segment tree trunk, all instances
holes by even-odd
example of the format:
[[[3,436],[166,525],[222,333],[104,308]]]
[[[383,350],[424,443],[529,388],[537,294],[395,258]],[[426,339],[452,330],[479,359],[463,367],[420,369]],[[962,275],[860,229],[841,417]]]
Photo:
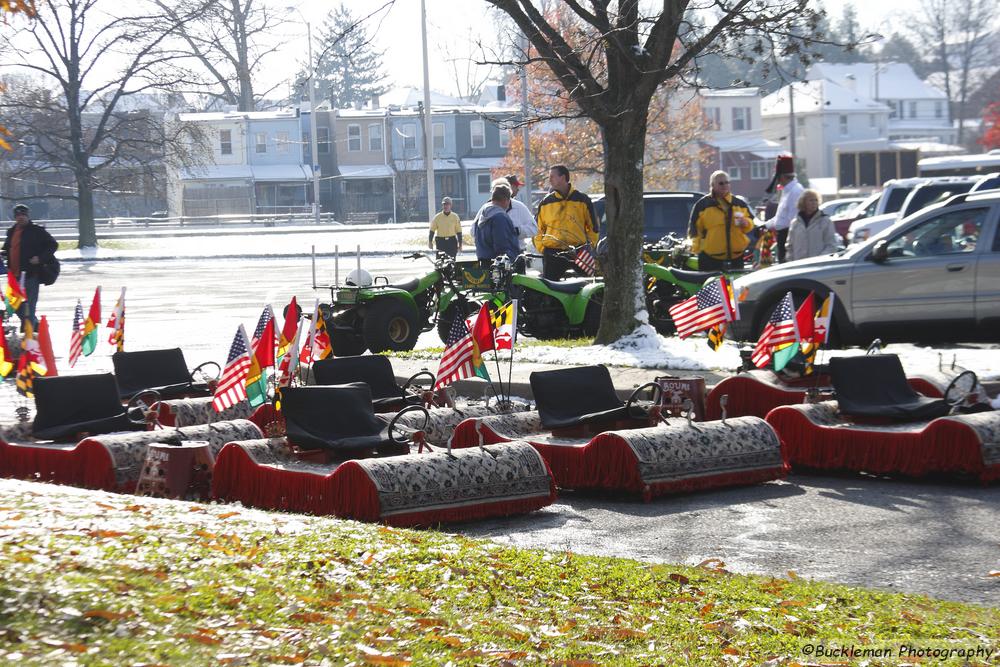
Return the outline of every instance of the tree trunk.
[[[605,288],[602,318],[596,341],[602,344],[610,343],[632,332],[639,323],[636,318],[637,311],[644,308],[644,302],[638,300],[639,276],[643,235],[643,167],[646,126],[645,114],[625,114],[609,121],[602,128],[605,162],[605,206],[610,260],[604,272]]]
[[[76,176],[78,196],[78,248],[97,247],[97,240],[94,213],[94,207],[93,190],[89,172],[77,171]]]

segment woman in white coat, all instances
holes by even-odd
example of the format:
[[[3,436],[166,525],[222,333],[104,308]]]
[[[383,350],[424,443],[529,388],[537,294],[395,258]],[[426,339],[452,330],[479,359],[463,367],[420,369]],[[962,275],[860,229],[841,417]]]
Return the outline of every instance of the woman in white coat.
[[[791,223],[787,243],[788,260],[791,261],[835,252],[837,248],[834,225],[829,217],[819,211],[819,194],[814,190],[808,189],[803,192],[798,201],[798,215]]]

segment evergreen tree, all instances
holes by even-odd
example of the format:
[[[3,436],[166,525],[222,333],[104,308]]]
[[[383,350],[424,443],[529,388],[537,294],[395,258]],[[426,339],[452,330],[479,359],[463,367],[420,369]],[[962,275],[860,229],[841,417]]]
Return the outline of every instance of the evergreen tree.
[[[856,10],[852,3],[847,3],[844,8],[837,32],[838,38],[843,44],[855,45],[862,41],[863,32],[858,21]],[[844,50],[836,62],[847,63],[864,62],[865,59],[859,51],[854,47],[850,47]]]
[[[356,103],[364,104],[374,96],[385,92],[387,75],[384,71],[382,61],[383,53],[373,48],[367,28],[342,4],[329,13],[319,32],[315,74],[319,99],[330,101],[332,108],[349,108]]]
[[[881,62],[893,62],[909,64],[920,78],[926,78],[933,68],[924,59],[917,47],[906,37],[898,33],[893,33],[883,44],[877,59]]]

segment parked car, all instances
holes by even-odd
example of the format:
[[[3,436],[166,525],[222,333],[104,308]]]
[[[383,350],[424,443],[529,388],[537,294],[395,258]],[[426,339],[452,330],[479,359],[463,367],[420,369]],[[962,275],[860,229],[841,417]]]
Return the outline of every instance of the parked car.
[[[654,242],[671,233],[683,238],[687,236],[688,225],[694,204],[705,195],[697,192],[679,192],[653,191],[643,193],[644,223],[644,239],[648,242]],[[592,198],[601,228],[601,237],[606,236],[608,231],[605,207],[604,195],[596,195]]]
[[[914,187],[928,180],[924,178],[910,178],[906,179],[893,179],[885,182],[882,189],[843,215],[835,216],[832,220],[836,230],[846,241],[850,225],[857,220],[899,211],[906,198]]]
[[[899,211],[862,219],[852,223],[848,231],[847,240],[849,244],[863,241],[886,228],[934,203],[944,201],[957,194],[961,194],[970,190],[979,178],[972,177],[941,177],[931,179],[914,187],[910,192]]]
[[[980,179],[970,190],[970,192],[977,192],[987,190],[991,190],[1000,189],[1000,171],[982,176]]]
[[[741,319],[730,326],[734,336],[745,341],[756,339],[777,304],[789,290],[799,303],[811,290],[823,299],[831,290],[836,296],[831,334],[835,344],[865,344],[876,338],[898,341],[998,340],[1000,331],[1000,192],[966,193],[927,208],[867,240],[832,255],[811,258],[774,266],[747,274],[734,281],[736,293],[741,295]]]
[[[831,218],[845,213],[852,209],[858,204],[866,200],[864,197],[850,197],[834,199],[820,204],[820,211]]]

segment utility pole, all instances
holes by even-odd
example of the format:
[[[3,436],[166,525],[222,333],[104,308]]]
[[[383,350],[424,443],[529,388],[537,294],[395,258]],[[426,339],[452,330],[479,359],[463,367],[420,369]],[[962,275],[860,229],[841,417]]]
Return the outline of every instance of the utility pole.
[[[790,150],[794,161],[796,154],[796,123],[794,107],[794,85],[795,81],[793,80],[789,86],[789,103],[790,143]]]
[[[530,142],[530,129],[527,122],[528,114],[528,87],[527,72],[528,52],[530,48],[530,43],[526,35],[522,33],[522,44],[525,64],[521,67],[520,77],[521,93],[522,133],[523,149],[524,179],[526,187],[521,189],[519,196],[522,202],[530,208],[532,203],[532,191],[533,187]]]
[[[317,113],[315,97],[314,74],[315,65],[313,61],[311,30],[311,24],[306,20],[307,33],[309,68],[309,83],[310,123],[311,166],[313,185],[313,215],[315,224],[320,224],[320,168],[318,156]]]
[[[425,0],[421,0],[421,33],[422,39],[424,116],[423,120],[424,136],[424,157],[427,185],[427,207],[428,213],[427,222],[433,220],[436,211],[433,157],[433,140],[432,131],[428,57],[426,6]]]

